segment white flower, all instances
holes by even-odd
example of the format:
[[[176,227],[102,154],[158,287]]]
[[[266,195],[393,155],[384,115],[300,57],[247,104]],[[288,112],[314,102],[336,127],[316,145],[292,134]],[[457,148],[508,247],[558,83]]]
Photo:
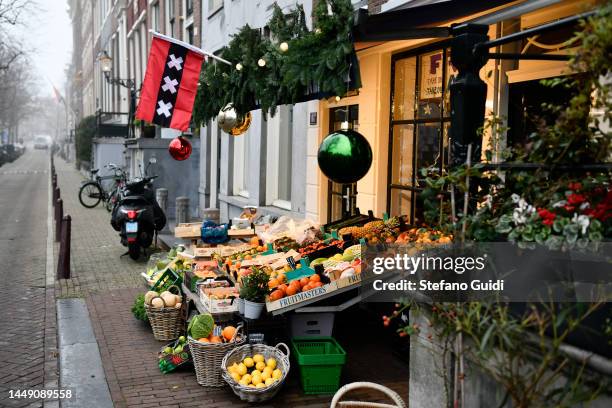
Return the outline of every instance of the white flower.
[[[566,200],[562,200],[553,204],[553,208],[556,208],[563,207],[568,204]]]
[[[588,202],[584,202],[580,205],[579,209],[582,210],[584,210],[590,207],[590,204]]]
[[[583,235],[585,235],[590,223],[590,219],[589,217],[585,215],[581,215],[579,216],[575,213],[574,212],[574,216],[572,219],[572,223],[577,224],[581,229],[582,236]]]
[[[511,195],[511,199],[513,203],[518,203],[520,198],[521,197],[517,194],[515,193]]]
[[[490,209],[492,208],[492,202],[493,198],[492,198],[491,194],[487,194],[485,197],[485,201],[484,203],[487,208]]]

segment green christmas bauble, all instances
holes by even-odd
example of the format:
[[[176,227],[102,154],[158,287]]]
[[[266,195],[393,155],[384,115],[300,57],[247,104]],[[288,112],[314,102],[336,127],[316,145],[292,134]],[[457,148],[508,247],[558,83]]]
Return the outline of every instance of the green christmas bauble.
[[[320,146],[318,152],[318,165],[322,172],[331,180],[337,183],[347,184],[356,182],[365,176],[371,166],[372,160],[372,150],[368,142],[364,136],[357,132],[349,129],[350,130],[338,130],[325,137]]]

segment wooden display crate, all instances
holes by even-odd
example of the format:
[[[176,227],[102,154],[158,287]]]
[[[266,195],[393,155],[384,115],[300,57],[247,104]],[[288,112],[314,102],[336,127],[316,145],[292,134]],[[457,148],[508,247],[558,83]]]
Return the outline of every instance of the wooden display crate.
[[[175,228],[175,237],[180,238],[199,238],[201,235],[201,229],[202,223],[198,222],[196,223],[182,223],[178,224]]]

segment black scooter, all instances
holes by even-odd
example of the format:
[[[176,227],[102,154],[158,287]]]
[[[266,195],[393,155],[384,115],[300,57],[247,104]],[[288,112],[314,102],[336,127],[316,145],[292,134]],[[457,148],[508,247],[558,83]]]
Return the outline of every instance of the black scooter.
[[[155,232],[163,229],[166,223],[166,218],[164,213],[157,203],[152,186],[152,182],[157,176],[139,178],[126,183],[122,189],[119,198],[112,211],[111,224],[114,229],[120,232],[121,243],[129,249],[127,253],[132,259],[137,260],[142,252],[152,244]]]

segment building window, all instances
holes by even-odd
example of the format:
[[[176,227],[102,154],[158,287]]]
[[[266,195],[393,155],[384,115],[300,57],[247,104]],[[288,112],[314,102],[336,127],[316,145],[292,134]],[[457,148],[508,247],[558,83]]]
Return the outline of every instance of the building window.
[[[208,16],[210,17],[223,7],[223,0],[208,0]]]
[[[409,215],[412,223],[422,217],[422,208],[418,193],[421,188],[418,169],[433,166],[441,168],[447,164],[448,132],[450,120],[448,86],[449,82],[456,72],[450,63],[450,51],[444,48],[423,52],[416,51],[394,56],[392,63],[392,91],[391,100],[392,112],[389,149],[390,165],[388,171],[387,213],[393,215]]]
[[[175,16],[174,1],[175,0],[169,0],[166,2],[167,8],[166,10],[167,14],[167,25],[166,30],[168,35],[172,37],[174,37]]]
[[[357,183],[345,184],[340,184],[328,180],[328,185],[327,206],[328,210],[327,221],[330,222],[341,220],[355,215],[356,211]],[[330,109],[330,116],[329,129],[330,133],[337,130],[341,129],[342,123],[348,121],[349,128],[357,131],[359,126],[359,105],[349,105],[351,106],[339,107]]]
[[[268,126],[268,131],[266,136],[267,142],[267,147],[266,196],[266,204],[276,206],[287,210],[291,210],[292,170],[293,106],[289,105],[279,106],[277,115],[268,119],[266,123]]]
[[[185,2],[186,14],[187,16],[191,16],[193,13],[193,0],[186,0]]]
[[[194,29],[193,25],[194,24],[190,25],[186,28],[186,39],[189,44],[194,44]]]
[[[153,30],[159,32],[160,28],[160,6],[158,1],[157,3],[153,4],[151,8],[151,26]]]

